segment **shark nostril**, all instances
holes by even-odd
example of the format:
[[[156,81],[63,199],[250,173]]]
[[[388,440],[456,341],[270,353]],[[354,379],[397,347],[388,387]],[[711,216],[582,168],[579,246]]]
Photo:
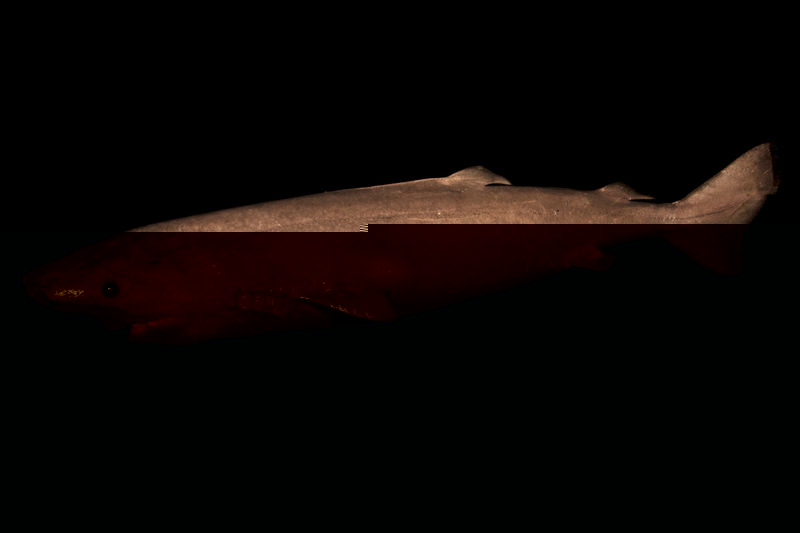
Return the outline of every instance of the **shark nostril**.
[[[24,276],[22,282],[29,297],[43,304],[50,304],[54,303],[53,298],[53,293],[52,288],[57,280],[46,271],[39,270],[35,270]]]
[[[47,304],[51,303],[52,301],[45,290],[40,288],[34,290],[34,299],[40,302]]]

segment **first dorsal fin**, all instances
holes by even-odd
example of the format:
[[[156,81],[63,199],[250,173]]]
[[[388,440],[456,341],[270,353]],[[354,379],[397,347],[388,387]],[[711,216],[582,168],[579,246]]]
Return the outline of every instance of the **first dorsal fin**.
[[[469,186],[482,187],[489,185],[511,185],[511,183],[505,178],[496,174],[481,166],[475,166],[464,169],[441,179],[451,182]]]
[[[615,182],[599,189],[599,191],[610,196],[626,200],[653,200],[653,197],[640,193],[627,185],[619,182]]]

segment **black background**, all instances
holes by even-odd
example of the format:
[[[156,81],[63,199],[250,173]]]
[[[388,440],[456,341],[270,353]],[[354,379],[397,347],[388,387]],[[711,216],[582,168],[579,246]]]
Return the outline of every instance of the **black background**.
[[[671,450],[664,473],[688,457],[712,459],[737,426],[771,441],[777,439],[779,411],[790,395],[797,283],[794,271],[797,154],[787,129],[794,121],[779,13],[734,13],[735,22],[677,14],[640,14],[636,24],[622,23],[619,12],[557,13],[547,9],[528,15],[451,12],[440,18],[373,15],[370,24],[355,23],[357,13],[315,11],[313,15],[163,12],[61,17],[51,12],[29,16],[12,65],[11,134],[4,184],[4,265],[8,379],[19,385],[18,408],[63,431],[103,427],[114,443],[130,437],[114,419],[133,421],[144,408],[156,427],[140,420],[134,425],[173,435],[172,423],[209,418],[216,424],[256,408],[283,449],[320,443],[369,429],[374,448],[422,434],[447,441],[450,433],[496,438],[512,447],[528,442],[527,429],[552,453],[566,446],[589,469],[604,462],[584,458],[587,449],[624,458]],[[384,325],[275,335],[178,348],[128,344],[124,332],[107,332],[90,319],[57,314],[27,299],[18,281],[26,271],[102,237],[143,224],[217,209],[324,191],[445,175],[481,163],[516,184],[589,189],[620,181],[667,202],[680,198],[741,154],[761,142],[773,142],[782,186],[746,234],[745,271],[734,278],[709,273],[660,240],[635,243],[613,250],[618,259],[609,272],[569,271],[516,290]],[[633,435],[637,444],[615,453],[597,443]],[[300,418],[322,432],[312,437],[295,425]],[[245,422],[224,429],[241,439]],[[287,427],[310,438],[289,440]],[[743,29],[776,28],[762,36]],[[92,415],[69,419],[80,410]]]

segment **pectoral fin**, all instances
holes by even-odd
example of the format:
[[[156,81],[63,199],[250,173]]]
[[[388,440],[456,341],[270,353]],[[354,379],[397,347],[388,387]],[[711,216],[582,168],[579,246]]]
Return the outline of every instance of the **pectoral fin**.
[[[391,321],[397,318],[397,313],[384,292],[336,284],[316,283],[311,286],[288,286],[272,290],[239,290],[236,295],[234,308],[245,311],[269,314],[279,318],[284,318],[289,314],[292,300],[310,302],[323,307],[336,310],[358,318],[380,321]]]
[[[331,308],[355,317],[377,321],[394,321],[397,317],[397,312],[385,293],[379,291],[349,287],[335,287],[328,289],[324,288],[311,291],[305,295],[298,298]]]

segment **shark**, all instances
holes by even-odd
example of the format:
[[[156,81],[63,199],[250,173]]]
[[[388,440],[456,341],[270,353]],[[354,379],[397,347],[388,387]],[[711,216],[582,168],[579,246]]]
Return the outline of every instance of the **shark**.
[[[778,189],[769,143],[749,150],[679,201],[662,203],[619,182],[592,191],[514,185],[484,167],[471,167],[444,177],[315,194],[206,213],[135,228],[82,249],[30,272],[22,281],[30,297],[63,311],[93,315],[111,327],[129,327],[131,341],[171,344],[185,344],[285,330],[330,327],[348,321],[388,321],[530,282],[569,268],[609,269],[614,260],[607,250],[614,245],[655,236],[664,238],[707,268],[726,275],[740,270],[741,233]]]

